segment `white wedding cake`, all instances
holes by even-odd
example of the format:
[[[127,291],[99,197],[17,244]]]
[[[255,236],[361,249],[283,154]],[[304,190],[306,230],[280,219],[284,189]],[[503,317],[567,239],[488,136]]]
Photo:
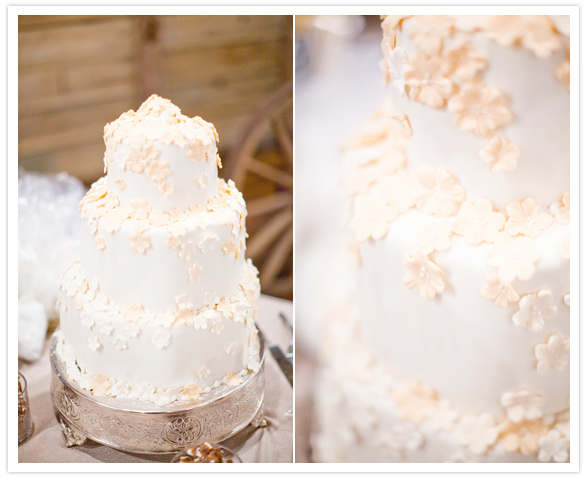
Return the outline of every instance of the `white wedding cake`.
[[[237,386],[246,374],[259,369],[259,347],[255,319],[260,287],[256,268],[245,257],[245,202],[233,182],[218,179],[217,133],[212,125],[198,117],[189,118],[168,100],[152,95],[135,112],[131,110],[105,127],[105,176],[92,185],[79,207],[83,220],[81,255],[63,274],[59,303],[60,325],[56,351],[64,363],[68,376],[93,395],[136,400],[162,405],[174,402],[193,402],[220,385]]]
[[[570,187],[569,17],[489,16],[388,16],[383,18],[383,69],[392,97],[345,146],[343,166],[350,206],[351,253],[356,284],[354,297],[330,314],[315,397],[317,430],[312,439],[314,460],[328,462],[560,462],[569,461]]]

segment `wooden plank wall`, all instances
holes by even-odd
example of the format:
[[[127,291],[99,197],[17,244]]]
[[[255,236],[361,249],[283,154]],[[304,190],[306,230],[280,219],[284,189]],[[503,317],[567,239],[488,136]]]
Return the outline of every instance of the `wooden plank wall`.
[[[155,92],[172,100],[189,116],[198,115],[214,123],[219,133],[221,154],[229,150],[236,140],[247,119],[270,93],[292,77],[292,18],[287,16],[19,16],[19,164],[27,170],[48,171],[68,171],[89,184],[103,174],[103,129],[105,124],[117,118],[122,112],[137,108],[147,95]]]

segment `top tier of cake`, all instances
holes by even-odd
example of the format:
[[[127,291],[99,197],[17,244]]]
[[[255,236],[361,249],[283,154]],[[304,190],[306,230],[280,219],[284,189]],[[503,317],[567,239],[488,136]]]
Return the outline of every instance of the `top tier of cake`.
[[[167,211],[176,208],[184,210],[195,204],[205,204],[207,200],[216,194],[219,162],[216,145],[218,137],[213,125],[198,117],[190,118],[182,114],[180,109],[169,101],[153,94],[135,112],[131,110],[105,126],[104,138],[106,146],[104,161],[107,178],[108,190],[116,191],[121,205],[128,205],[134,199],[146,200],[152,208]]]
[[[394,117],[405,124],[406,135],[411,135],[406,151],[411,166],[417,170],[424,165],[445,169],[454,176],[467,193],[467,200],[473,202],[479,198],[487,198],[498,208],[503,208],[509,201],[532,196],[545,208],[558,201],[563,192],[569,189],[569,86],[570,76],[568,23],[545,16],[421,16],[387,16],[383,22],[384,37],[382,47],[385,57],[382,64],[388,82],[392,84]]]

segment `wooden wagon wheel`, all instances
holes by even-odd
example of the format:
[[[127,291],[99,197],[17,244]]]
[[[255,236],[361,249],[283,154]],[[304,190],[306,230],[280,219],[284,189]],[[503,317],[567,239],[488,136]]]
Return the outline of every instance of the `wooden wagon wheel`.
[[[264,293],[287,298],[293,298],[293,128],[293,89],[291,81],[272,94],[247,125],[240,140],[230,154],[228,163],[229,167],[228,176],[232,178],[245,197],[248,211],[247,226],[250,236],[247,245],[247,257],[251,257],[260,271],[261,285]]]

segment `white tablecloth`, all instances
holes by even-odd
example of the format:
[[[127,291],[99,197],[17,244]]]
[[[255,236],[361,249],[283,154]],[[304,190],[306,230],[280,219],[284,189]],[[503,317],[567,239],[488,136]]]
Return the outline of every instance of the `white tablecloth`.
[[[54,415],[50,393],[50,366],[47,339],[43,355],[40,360],[34,363],[19,362],[19,370],[27,378],[30,407],[35,428],[32,437],[19,447],[19,462],[65,462],[90,463],[107,462],[111,463],[170,462],[172,455],[143,455],[127,453],[88,441],[82,446],[67,448],[59,425]],[[265,395],[264,414],[269,426],[255,430],[251,425],[222,444],[236,451],[244,462],[293,462],[293,418],[284,414],[292,407],[292,389],[271,355],[267,351],[265,366],[266,391]],[[281,311],[291,320],[293,319],[293,304],[289,301],[262,295],[259,301],[259,315],[258,324],[265,335],[267,343],[276,344],[285,352],[291,336],[289,331],[278,316]]]

